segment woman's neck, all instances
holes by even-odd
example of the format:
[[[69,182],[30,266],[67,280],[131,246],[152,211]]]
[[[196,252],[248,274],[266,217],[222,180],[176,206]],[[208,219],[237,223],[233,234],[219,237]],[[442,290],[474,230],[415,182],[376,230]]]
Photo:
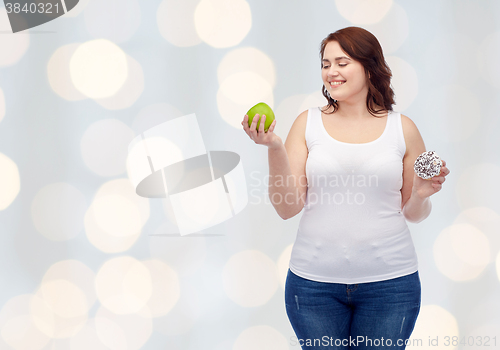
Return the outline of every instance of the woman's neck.
[[[338,108],[334,114],[347,119],[354,121],[360,121],[369,118],[374,118],[367,108],[366,103],[362,104],[351,104],[343,102],[337,102]],[[372,107],[376,110],[383,110],[375,115],[383,116],[387,111],[380,106],[376,105]],[[333,111],[333,107],[331,106],[324,112],[330,113]]]

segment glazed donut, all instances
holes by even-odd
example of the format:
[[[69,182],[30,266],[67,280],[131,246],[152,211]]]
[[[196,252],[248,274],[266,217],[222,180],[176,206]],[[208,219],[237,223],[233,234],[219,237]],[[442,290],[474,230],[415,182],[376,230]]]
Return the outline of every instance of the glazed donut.
[[[439,156],[433,151],[427,151],[418,156],[414,164],[414,170],[419,177],[426,180],[431,178],[439,174],[442,166],[442,162]]]

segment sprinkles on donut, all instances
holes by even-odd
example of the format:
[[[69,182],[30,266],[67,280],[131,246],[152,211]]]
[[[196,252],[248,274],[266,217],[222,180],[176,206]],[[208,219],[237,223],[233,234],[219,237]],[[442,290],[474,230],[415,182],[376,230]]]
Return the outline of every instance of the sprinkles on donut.
[[[419,177],[426,180],[431,178],[439,174],[442,166],[442,162],[440,158],[435,151],[427,151],[418,156],[414,164],[414,170]]]

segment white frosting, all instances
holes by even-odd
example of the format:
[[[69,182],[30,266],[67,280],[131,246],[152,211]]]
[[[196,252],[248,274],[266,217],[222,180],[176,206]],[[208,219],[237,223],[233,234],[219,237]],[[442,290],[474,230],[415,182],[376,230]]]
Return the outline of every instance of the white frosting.
[[[442,166],[442,162],[440,158],[435,151],[427,151],[418,156],[414,164],[414,170],[418,176],[424,179],[429,179],[439,174]]]

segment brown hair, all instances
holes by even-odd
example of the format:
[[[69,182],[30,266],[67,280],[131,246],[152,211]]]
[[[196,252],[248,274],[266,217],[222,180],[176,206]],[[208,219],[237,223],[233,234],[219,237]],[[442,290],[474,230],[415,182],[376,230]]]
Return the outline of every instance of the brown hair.
[[[394,92],[390,85],[392,73],[384,58],[382,49],[376,37],[371,33],[363,28],[355,27],[346,27],[328,35],[321,43],[320,50],[320,59],[322,60],[326,46],[329,42],[334,41],[338,42],[343,51],[347,53],[351,58],[359,62],[363,65],[367,78],[368,91],[366,103],[368,111],[373,115],[386,110],[391,112],[394,102]],[[322,86],[322,92],[328,102],[328,108],[333,107],[333,114],[338,108],[338,102],[330,97],[324,85]],[[373,109],[377,105],[383,107],[378,110]],[[323,68],[323,62],[320,67]]]

